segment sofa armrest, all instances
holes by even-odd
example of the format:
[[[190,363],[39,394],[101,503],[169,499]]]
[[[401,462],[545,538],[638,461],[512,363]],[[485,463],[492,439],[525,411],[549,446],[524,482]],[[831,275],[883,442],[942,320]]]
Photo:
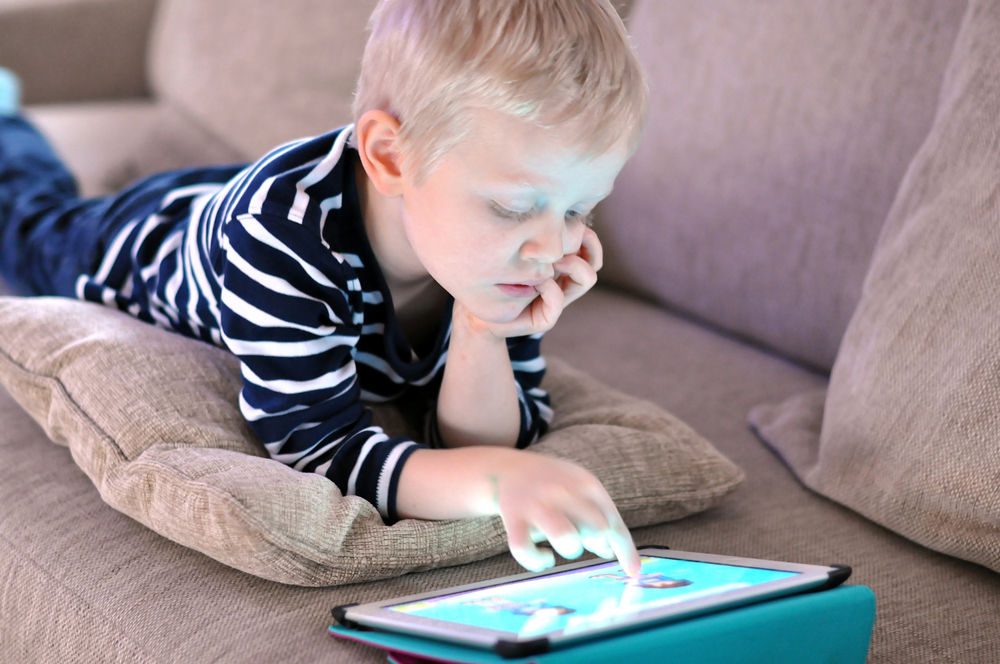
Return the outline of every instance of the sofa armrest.
[[[23,80],[23,103],[32,104],[147,96],[146,51],[156,0],[0,0],[0,65],[16,72]]]

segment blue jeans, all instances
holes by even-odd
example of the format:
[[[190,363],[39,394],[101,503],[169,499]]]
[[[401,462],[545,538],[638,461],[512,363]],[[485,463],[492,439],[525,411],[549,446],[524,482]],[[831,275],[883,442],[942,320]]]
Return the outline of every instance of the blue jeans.
[[[58,157],[46,139],[24,118],[0,116],[0,276],[14,289],[25,295],[54,295],[75,298],[75,285],[79,274],[95,274],[106,251],[121,228],[137,217],[144,217],[156,210],[163,197],[173,188],[208,181],[223,182],[241,169],[241,165],[180,170],[156,175],[137,181],[118,194],[102,198],[82,199],[74,178]]]

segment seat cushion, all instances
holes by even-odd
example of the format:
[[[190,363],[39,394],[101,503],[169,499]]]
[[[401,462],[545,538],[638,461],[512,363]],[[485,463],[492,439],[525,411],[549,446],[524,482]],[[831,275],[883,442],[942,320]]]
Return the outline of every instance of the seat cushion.
[[[114,193],[135,179],[163,171],[185,167],[246,161],[245,156],[233,149],[167,104],[149,101],[133,100],[129,101],[32,106],[26,109],[26,115],[46,136],[78,181],[82,197],[94,197]]]
[[[996,118],[1000,117],[1000,2],[975,0],[971,5],[948,70],[935,125],[908,172],[878,244],[859,305],[840,349],[827,395],[816,393],[754,412],[755,425],[809,487],[932,549],[970,560],[1000,572],[1000,324],[1000,134]]]
[[[421,569],[461,564],[497,554],[506,548],[505,533],[499,516],[449,521],[402,520],[390,527],[384,524],[375,507],[357,496],[342,496],[334,483],[319,474],[299,472],[270,458],[239,412],[238,399],[242,383],[239,360],[225,350],[157,328],[108,307],[64,298],[1,298],[0,303],[0,381],[56,442],[70,447],[75,460],[95,484],[105,502],[166,537],[248,573],[284,583],[312,586],[333,585],[390,577]],[[551,394],[556,415],[548,432],[531,450],[577,462],[602,481],[629,527],[640,527],[686,516],[715,505],[742,480],[742,472],[677,419],[649,403],[615,392],[557,361],[549,369],[543,385]],[[375,420],[391,434],[419,440],[416,430],[394,405],[378,406]]]
[[[943,73],[967,0],[826,0],[819,2],[760,0],[733,3],[726,0],[637,0],[628,25],[650,79],[651,119],[638,152],[626,166],[597,218],[597,228],[606,248],[604,280],[665,303],[824,369],[830,368],[858,298],[873,248],[905,170],[930,129]]]
[[[0,575],[5,580],[0,600],[0,635],[10,662],[91,661],[157,663],[187,661],[361,664],[384,663],[385,653],[328,638],[326,631],[332,605],[383,599],[479,581],[516,572],[517,564],[508,553],[467,565],[410,574],[388,580],[328,588],[307,588],[280,584],[246,574],[168,540],[104,504],[89,479],[74,463],[69,449],[49,443],[42,429],[0,389],[0,501],[5,507],[0,526]],[[546,356],[564,359],[622,390],[639,395],[682,416],[747,470],[747,480],[720,506],[682,520],[632,531],[637,543],[665,543],[678,549],[818,563],[839,562],[854,566],[853,580],[871,586],[877,595],[878,613],[870,661],[879,664],[952,661],[967,664],[993,664],[1000,659],[1000,576],[975,565],[952,559],[911,543],[802,488],[774,456],[757,441],[744,422],[750,406],[825,386],[825,378],[625,296],[597,289],[569,307],[545,341]]]

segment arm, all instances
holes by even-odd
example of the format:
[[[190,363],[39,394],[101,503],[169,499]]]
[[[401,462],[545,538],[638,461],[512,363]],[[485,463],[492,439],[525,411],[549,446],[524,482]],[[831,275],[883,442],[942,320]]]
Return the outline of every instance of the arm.
[[[220,307],[223,338],[228,348],[240,358],[243,383],[240,399],[241,412],[273,458],[301,471],[321,474],[333,481],[344,495],[357,495],[371,502],[389,522],[396,520],[395,496],[399,473],[409,455],[420,446],[402,437],[389,437],[379,428],[371,425],[371,412],[362,406],[353,353],[359,335],[354,314],[361,301],[360,292],[352,289],[354,276],[301,225],[265,216],[243,215],[226,225],[226,262]]]
[[[454,519],[499,514],[503,520],[511,551],[520,564],[531,570],[541,570],[554,565],[553,553],[538,549],[534,543],[547,539],[564,558],[577,558],[586,548],[605,558],[618,557],[627,573],[634,575],[639,571],[640,561],[628,531],[606,491],[594,476],[576,464],[520,450],[484,446],[444,450],[419,449],[413,452],[399,477],[397,508],[401,517],[432,519]]]
[[[438,399],[437,411],[438,427],[441,438],[450,447],[473,445],[489,445],[514,448],[520,433],[521,410],[518,398],[518,390],[505,339],[497,336],[484,324],[470,314],[457,301],[454,306],[449,351]]]

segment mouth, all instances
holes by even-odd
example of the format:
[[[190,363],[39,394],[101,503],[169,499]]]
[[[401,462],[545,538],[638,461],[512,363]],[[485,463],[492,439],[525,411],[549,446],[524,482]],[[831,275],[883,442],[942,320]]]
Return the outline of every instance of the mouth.
[[[534,285],[518,284],[498,284],[498,287],[502,293],[510,297],[517,298],[530,298],[532,299],[539,294]]]

